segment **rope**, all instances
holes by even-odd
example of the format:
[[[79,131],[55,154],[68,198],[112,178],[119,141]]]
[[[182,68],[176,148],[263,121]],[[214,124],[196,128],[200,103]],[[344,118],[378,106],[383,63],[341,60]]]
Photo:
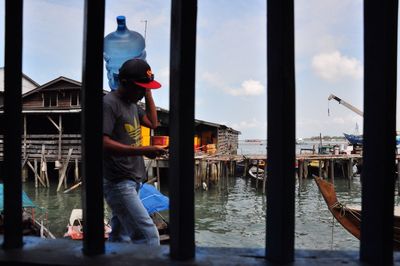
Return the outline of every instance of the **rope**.
[[[339,209],[340,213],[340,217],[343,217],[347,215],[348,212],[351,216],[352,216],[359,221],[361,221],[360,215],[356,211],[352,211],[354,210],[348,208],[343,204],[337,201],[333,205],[328,208],[333,209]]]
[[[331,209],[339,209],[340,213],[340,216],[343,217],[349,214],[359,221],[361,221],[360,214],[357,212],[349,208],[348,208],[343,204],[337,201],[328,208]],[[334,221],[334,217],[332,217],[332,227],[331,246],[331,251],[333,248],[333,233]],[[400,243],[400,240],[394,238],[393,241],[396,243]],[[399,230],[399,227],[395,226],[393,228],[395,231],[396,229]]]

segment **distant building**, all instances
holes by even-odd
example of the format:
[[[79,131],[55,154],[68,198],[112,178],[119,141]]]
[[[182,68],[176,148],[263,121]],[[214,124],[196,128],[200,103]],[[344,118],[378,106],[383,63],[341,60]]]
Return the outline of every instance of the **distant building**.
[[[22,94],[26,93],[38,87],[40,85],[26,75],[24,74],[22,74]],[[4,101],[4,68],[0,68],[0,105],[3,105]]]
[[[76,160],[80,161],[81,155],[80,117],[81,111],[81,83],[77,81],[61,76],[40,86],[24,74],[23,79],[24,92],[23,96],[23,159],[29,161],[42,159],[44,154],[47,162],[53,162],[58,163],[65,159],[70,149],[72,149],[70,160]],[[238,146],[238,136],[240,132],[224,125],[199,120],[195,120],[195,148],[211,154],[236,154]],[[169,113],[167,109],[157,108],[160,125],[156,130],[149,130],[144,128],[142,136],[144,145],[150,145],[152,136],[165,136],[168,140],[169,124]],[[0,123],[4,125],[3,116],[3,106],[0,106]],[[3,155],[2,138],[0,140],[0,161]],[[0,129],[0,134],[3,134],[2,129]],[[143,102],[138,104],[144,106]],[[104,90],[104,95],[108,92]]]

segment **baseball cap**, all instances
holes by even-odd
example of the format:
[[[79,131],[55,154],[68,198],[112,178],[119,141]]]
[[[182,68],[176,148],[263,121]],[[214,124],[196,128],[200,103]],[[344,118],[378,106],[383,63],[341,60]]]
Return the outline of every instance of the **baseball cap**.
[[[129,59],[123,64],[119,70],[119,80],[125,79],[129,82],[132,82],[142,87],[149,89],[156,89],[161,87],[161,84],[154,79],[154,75],[148,63],[141,59]]]

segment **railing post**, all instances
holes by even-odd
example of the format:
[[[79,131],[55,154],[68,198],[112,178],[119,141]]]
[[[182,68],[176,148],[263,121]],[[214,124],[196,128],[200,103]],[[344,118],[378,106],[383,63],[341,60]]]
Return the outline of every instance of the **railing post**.
[[[396,86],[397,64],[397,28],[398,0],[379,1],[367,0],[364,3],[364,129],[363,150],[364,158],[362,176],[362,212],[360,258],[364,262],[376,265],[388,265],[393,263],[393,217],[395,173],[395,153],[396,147],[395,143],[396,127]]]
[[[5,54],[4,83],[5,90],[4,97],[4,174],[3,178],[4,182],[4,239],[3,248],[7,249],[18,248],[22,247],[23,243],[22,230],[22,191],[21,168],[21,145],[22,123],[22,49],[23,19],[23,0],[7,0],[5,4],[6,8],[5,33]]]
[[[267,205],[266,256],[269,261],[279,263],[288,263],[294,261],[294,207],[295,185],[295,84],[294,57],[294,5],[293,0],[267,0],[267,83],[268,149],[267,170],[268,174],[267,185]]]
[[[82,117],[81,121],[82,141],[82,160],[83,188],[82,199],[84,226],[84,231],[83,252],[87,255],[94,255],[104,253],[104,218],[102,170],[102,128],[103,120],[102,112],[103,82],[103,48],[104,28],[105,0],[86,0],[84,16],[85,20],[84,27],[84,40],[83,63],[82,86]]]
[[[195,256],[194,229],[194,117],[195,83],[195,60],[197,0],[172,0],[171,15],[170,75],[170,123],[169,132],[171,140],[170,149],[169,179],[170,181],[169,191],[170,199],[170,217],[171,233],[170,254],[173,259],[181,260],[190,259]]]

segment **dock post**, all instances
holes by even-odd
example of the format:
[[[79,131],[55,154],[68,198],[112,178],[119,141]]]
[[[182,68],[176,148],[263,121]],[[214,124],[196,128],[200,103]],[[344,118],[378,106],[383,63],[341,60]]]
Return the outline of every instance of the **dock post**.
[[[304,160],[303,166],[304,178],[308,178],[308,161],[306,160]]]
[[[330,162],[330,178],[332,185],[334,182],[334,167],[335,163],[334,159],[331,159]]]
[[[247,171],[248,165],[248,159],[245,159],[244,162],[244,164],[243,177],[246,177],[248,170]]]
[[[26,165],[23,165],[22,167],[22,171],[21,175],[22,177],[22,181],[24,184],[27,180],[28,176],[28,170]]]
[[[35,188],[38,188],[38,179],[36,174],[34,174],[35,180]],[[37,161],[38,160],[34,159],[34,172],[36,172],[37,166]],[[29,161],[26,162],[29,164]]]
[[[351,179],[352,181],[353,177],[353,158],[350,158],[349,165],[349,179]]]
[[[303,167],[304,161],[302,160],[298,160],[298,171],[299,183],[303,178]]]
[[[329,168],[330,162],[329,160],[324,160],[324,168],[323,166],[324,179],[328,179],[329,172]]]
[[[79,171],[78,158],[75,158],[75,165],[74,178],[75,182],[78,182],[79,180]]]
[[[267,171],[266,162],[264,167],[263,182],[263,191],[264,195],[266,191],[266,185],[267,175]]]
[[[319,177],[322,177],[323,179],[322,174],[322,160],[318,160],[318,167],[319,173]]]
[[[259,160],[257,160],[257,166],[256,170],[257,168],[256,173],[256,187],[258,190],[258,186],[259,180],[258,180],[259,166]]]

